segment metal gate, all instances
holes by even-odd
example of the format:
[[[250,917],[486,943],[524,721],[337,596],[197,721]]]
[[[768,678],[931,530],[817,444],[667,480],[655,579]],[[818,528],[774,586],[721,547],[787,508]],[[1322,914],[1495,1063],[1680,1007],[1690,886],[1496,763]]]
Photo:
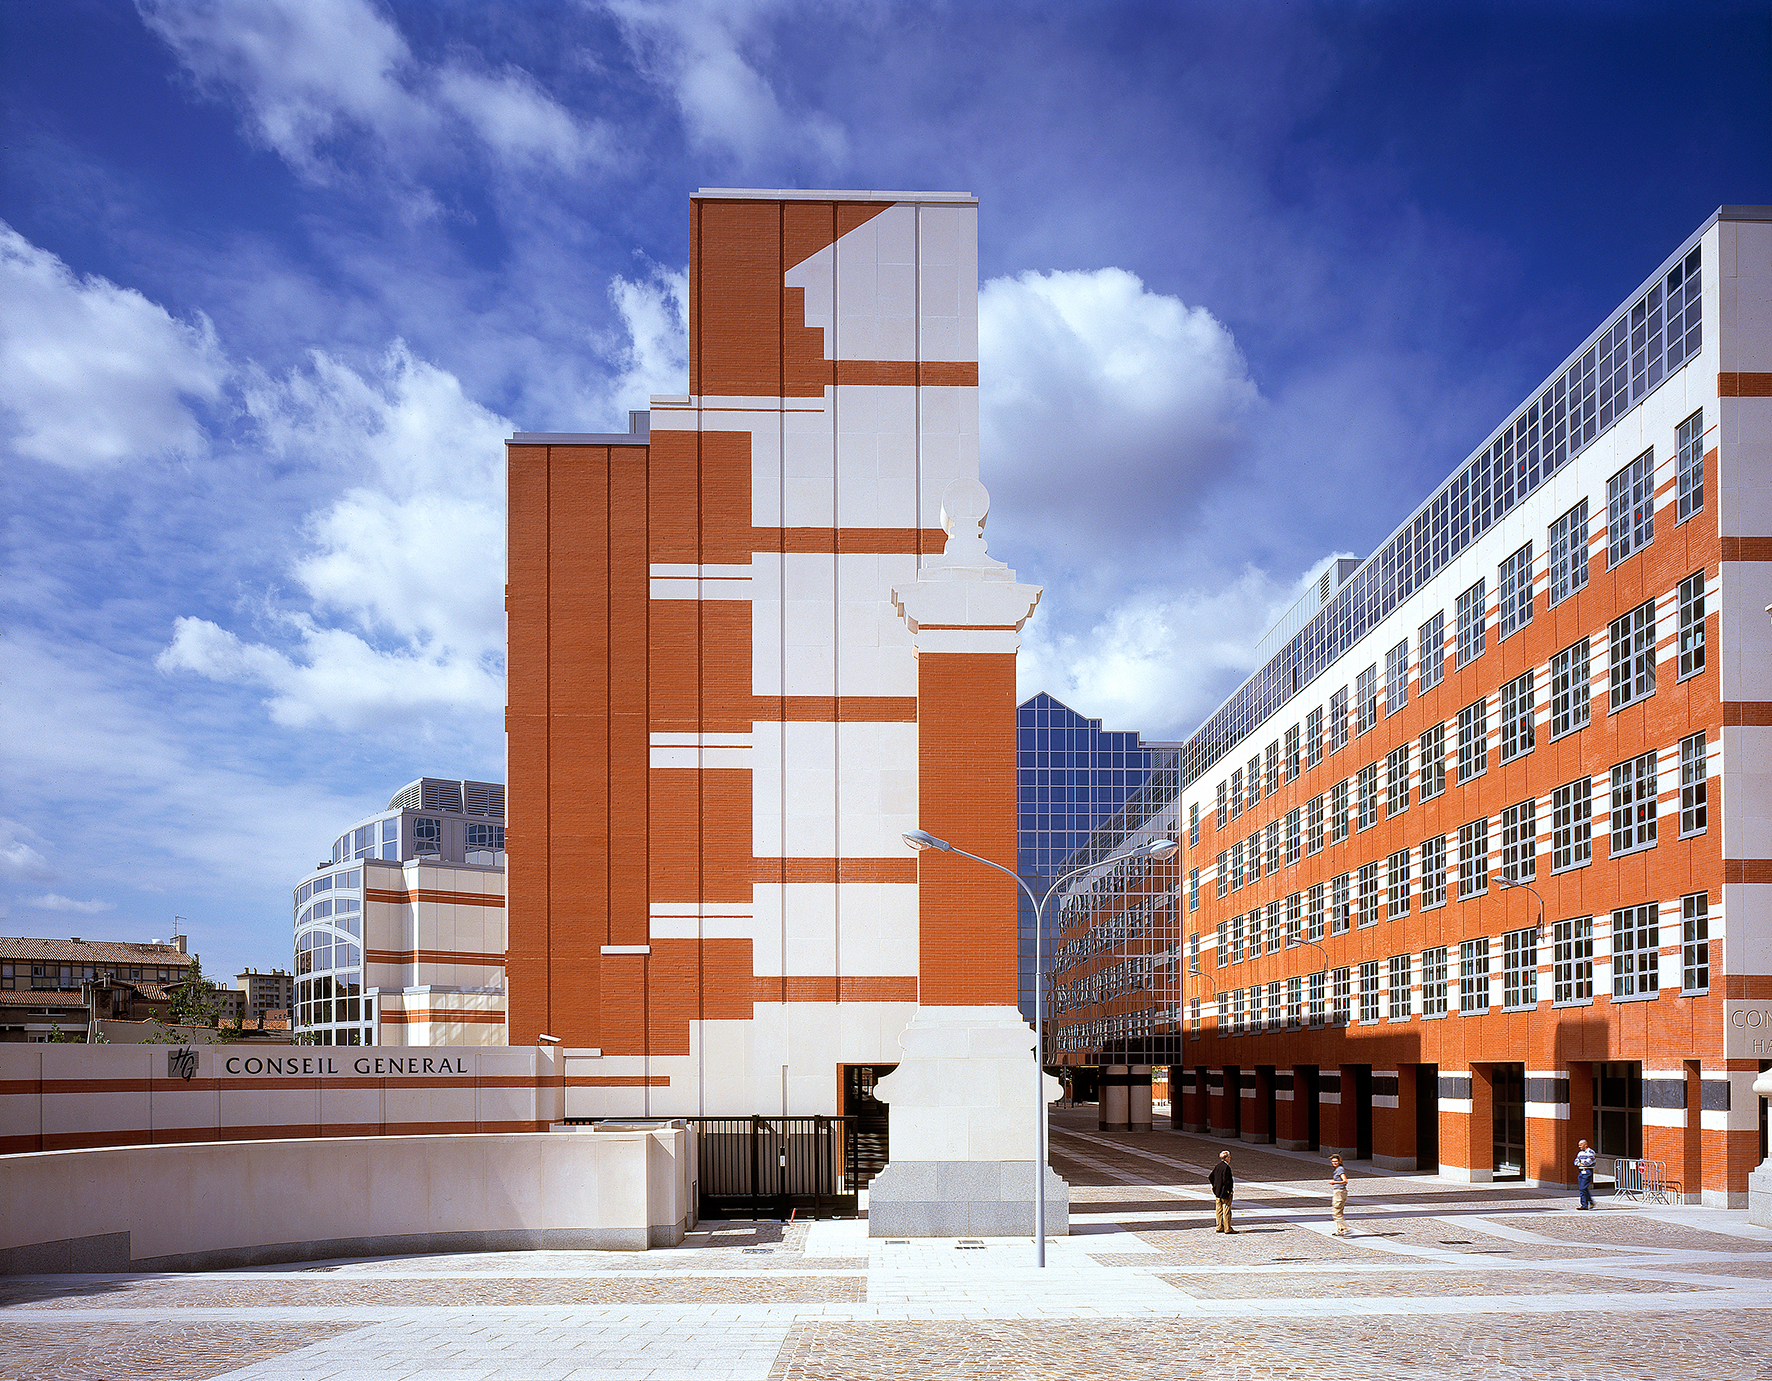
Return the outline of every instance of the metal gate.
[[[1615,1197],[1640,1202],[1658,1204],[1676,1204],[1684,1198],[1673,1193],[1668,1182],[1666,1161],[1620,1158],[1614,1161]]]
[[[796,1209],[816,1218],[857,1211],[856,1187],[845,1174],[845,1142],[853,1133],[854,1118],[837,1116],[789,1117],[752,1117],[682,1119],[697,1132],[700,1185],[698,1213],[701,1218],[726,1219],[788,1218]]]

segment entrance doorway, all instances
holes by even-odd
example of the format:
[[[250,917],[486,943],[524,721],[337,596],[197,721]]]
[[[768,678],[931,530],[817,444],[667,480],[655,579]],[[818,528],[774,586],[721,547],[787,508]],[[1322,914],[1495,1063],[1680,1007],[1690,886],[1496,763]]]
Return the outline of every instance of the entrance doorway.
[[[1294,1066],[1294,1099],[1299,1101],[1295,1103],[1295,1118],[1300,1103],[1304,1112],[1304,1124],[1308,1149],[1313,1152],[1320,1149],[1319,1067],[1315,1066]]]
[[[1600,1156],[1633,1159],[1642,1156],[1641,1064],[1637,1062],[1610,1062],[1593,1065],[1593,1147]]]
[[[1417,1064],[1416,1069],[1416,1168],[1421,1172],[1437,1171],[1439,1167],[1439,1080],[1437,1064]]]
[[[1523,1179],[1525,1160],[1525,1080],[1523,1064],[1508,1063],[1491,1065],[1493,1143],[1492,1152],[1493,1179],[1498,1181]]]
[[[851,1193],[866,1189],[889,1159],[889,1106],[874,1095],[875,1083],[896,1069],[897,1065],[844,1065],[842,1069],[842,1114],[855,1120],[845,1125],[844,1168],[844,1189]]]
[[[1224,1105],[1223,1116],[1228,1134],[1234,1139],[1240,1139],[1242,1129],[1242,1072],[1239,1066],[1226,1066],[1223,1071],[1223,1095]]]
[[[1275,1068],[1270,1066],[1258,1066],[1256,1070],[1257,1084],[1257,1095],[1261,1110],[1261,1126],[1265,1128],[1264,1142],[1271,1144],[1276,1141],[1276,1111]]]

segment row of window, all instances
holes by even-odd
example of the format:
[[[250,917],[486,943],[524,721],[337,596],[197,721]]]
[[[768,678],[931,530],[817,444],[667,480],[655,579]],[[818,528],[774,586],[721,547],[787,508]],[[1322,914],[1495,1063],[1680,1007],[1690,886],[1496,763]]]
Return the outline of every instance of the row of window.
[[[1653,696],[1656,689],[1657,602],[1651,599],[1609,623],[1607,647],[1608,712],[1613,712]],[[1259,756],[1218,784],[1215,827],[1220,829],[1300,775],[1300,726],[1294,725]],[[1590,718],[1590,690],[1593,673],[1591,639],[1584,638],[1552,656],[1545,670],[1549,734],[1553,741],[1588,725]],[[1498,696],[1500,761],[1505,763],[1529,753],[1535,745],[1538,668],[1503,685]],[[1701,570],[1680,583],[1676,594],[1678,675],[1682,681],[1706,669],[1706,576]],[[1490,702],[1487,697],[1459,710],[1456,719],[1457,781],[1462,784],[1486,773],[1489,765]],[[1419,737],[1422,800],[1444,790],[1445,725],[1437,725]],[[1387,806],[1393,815],[1407,806],[1409,745],[1390,752],[1386,762]],[[1376,822],[1378,765],[1373,763],[1358,773],[1360,829]],[[1324,736],[1321,710],[1313,710],[1305,721],[1303,767],[1313,767],[1322,761]],[[1328,740],[1331,754],[1347,745],[1345,689],[1331,698]],[[1377,700],[1366,688],[1377,676],[1373,666],[1356,678],[1356,737],[1367,729],[1361,718],[1369,704],[1376,724]],[[1200,839],[1198,803],[1189,807],[1189,845],[1196,848]],[[1331,789],[1346,797],[1347,781]],[[1406,641],[1396,652],[1406,662]]]
[[[1297,635],[1239,688],[1180,749],[1178,766],[1184,788],[1194,783],[1393,612],[1400,603],[1425,584],[1697,352],[1700,344],[1701,252],[1695,247],[1644,295],[1618,314],[1597,339],[1534,399],[1521,408],[1488,447],[1474,456],[1335,592]],[[1681,503],[1681,517],[1702,508],[1701,414],[1679,429],[1681,491],[1692,490],[1690,501]]]
[[[183,977],[184,969],[113,965],[60,965],[52,963],[30,963],[7,961],[0,963],[0,990],[9,991],[24,989],[75,988],[81,983],[101,979],[160,982],[166,983]]]
[[[1360,1023],[1488,1012],[1494,1005],[1495,956],[1491,937],[1477,937],[1458,944],[1425,950],[1418,959],[1406,953],[1359,963],[1349,965],[1219,993],[1215,1004],[1220,1035],[1352,1022],[1356,998]],[[1659,903],[1647,902],[1611,912],[1611,993],[1618,1000],[1656,996],[1662,987],[1661,918]],[[1561,919],[1552,926],[1549,998],[1555,1005],[1586,1004],[1594,997],[1593,917]],[[1533,927],[1500,936],[1500,1006],[1505,1010],[1531,1009],[1546,996],[1539,968],[1539,932]],[[1681,993],[1699,995],[1710,987],[1709,900],[1707,892],[1682,897],[1679,914],[1679,972]],[[1202,1003],[1191,998],[1188,1024],[1195,1033],[1202,1028]]]
[[[1493,842],[1499,844],[1501,880],[1509,884],[1529,884],[1537,879],[1540,802],[1535,797],[1508,807],[1498,816],[1461,824],[1457,833],[1457,896],[1462,899],[1487,893]],[[1418,867],[1422,910],[1445,904],[1449,893],[1448,835],[1425,839],[1417,850],[1404,849],[1360,865],[1357,874],[1360,924],[1380,920],[1379,895],[1383,886],[1385,920],[1410,914],[1412,865]],[[1612,766],[1605,812],[1612,858],[1656,846],[1659,837],[1658,752],[1651,751]],[[1549,795],[1549,850],[1553,875],[1592,862],[1593,778],[1581,778],[1558,787]],[[1278,916],[1284,907],[1288,936],[1302,923],[1310,940],[1320,939],[1326,923],[1333,934],[1352,928],[1355,873],[1344,873],[1330,881],[1267,903],[1270,930],[1278,932]],[[1679,837],[1703,835],[1708,827],[1708,743],[1702,731],[1679,742]],[[1264,856],[1269,876],[1298,860],[1295,811],[1289,816],[1283,847],[1249,848],[1245,859],[1234,849],[1228,865],[1220,854],[1219,898],[1261,879]],[[1188,877],[1188,910],[1199,910],[1201,886],[1198,869]],[[1312,813],[1311,850],[1321,851],[1322,821]],[[1221,938],[1227,925],[1240,932],[1244,919],[1235,916],[1220,924]],[[1345,838],[1346,816],[1339,822]]]

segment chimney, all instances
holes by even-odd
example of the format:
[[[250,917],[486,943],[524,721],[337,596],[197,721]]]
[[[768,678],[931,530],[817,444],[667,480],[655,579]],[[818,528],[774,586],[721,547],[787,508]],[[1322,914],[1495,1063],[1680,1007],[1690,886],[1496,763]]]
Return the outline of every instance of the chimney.
[[[184,935],[180,935],[173,937],[176,943],[178,951],[182,954],[187,953],[187,945],[188,937]]]

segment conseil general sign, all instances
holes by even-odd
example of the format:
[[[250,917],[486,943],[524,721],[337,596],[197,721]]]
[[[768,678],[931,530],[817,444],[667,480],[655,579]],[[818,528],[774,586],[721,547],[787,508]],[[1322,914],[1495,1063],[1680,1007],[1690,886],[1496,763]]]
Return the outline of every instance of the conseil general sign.
[[[1728,1059],[1772,1059],[1772,1000],[1724,1000],[1724,1057]]]
[[[353,1055],[333,1054],[211,1056],[223,1074],[254,1077],[275,1076],[306,1078],[349,1076],[466,1075],[472,1072],[465,1056],[435,1055]]]

